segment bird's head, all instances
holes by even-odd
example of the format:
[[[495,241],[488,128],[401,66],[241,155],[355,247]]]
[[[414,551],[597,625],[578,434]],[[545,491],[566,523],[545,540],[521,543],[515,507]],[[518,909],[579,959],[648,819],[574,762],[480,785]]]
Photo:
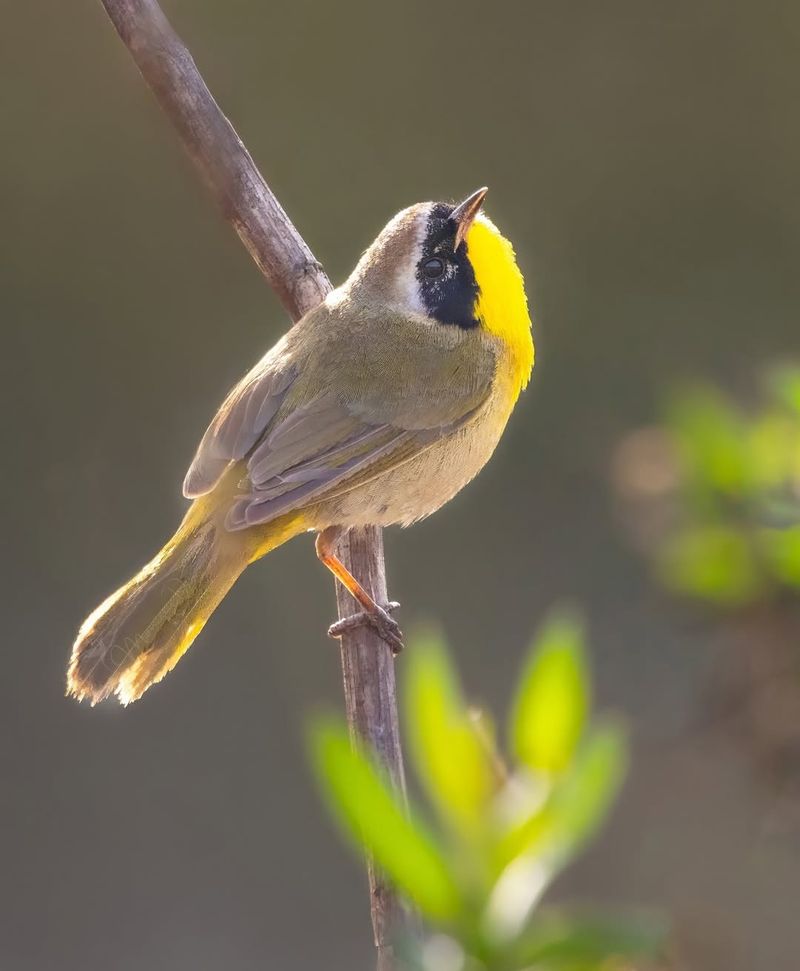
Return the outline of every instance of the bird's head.
[[[438,202],[424,202],[401,211],[388,224],[363,255],[343,289],[352,298],[361,297],[425,319],[430,326],[452,327],[490,334],[508,354],[509,375],[520,389],[527,383],[533,364],[534,352],[523,278],[517,265],[513,247],[481,210],[488,189],[480,188],[458,205]]]

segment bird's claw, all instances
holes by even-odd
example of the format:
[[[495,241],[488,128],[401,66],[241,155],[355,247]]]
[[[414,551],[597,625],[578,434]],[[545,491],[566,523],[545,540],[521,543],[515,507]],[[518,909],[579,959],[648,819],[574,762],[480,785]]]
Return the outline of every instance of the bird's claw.
[[[366,625],[372,626],[389,646],[394,657],[404,648],[402,632],[397,622],[390,616],[390,612],[399,608],[400,604],[396,602],[390,602],[383,606],[377,605],[375,611],[361,611],[353,615],[343,618],[331,625],[328,631],[328,635],[333,638],[340,638],[344,634],[359,627]]]

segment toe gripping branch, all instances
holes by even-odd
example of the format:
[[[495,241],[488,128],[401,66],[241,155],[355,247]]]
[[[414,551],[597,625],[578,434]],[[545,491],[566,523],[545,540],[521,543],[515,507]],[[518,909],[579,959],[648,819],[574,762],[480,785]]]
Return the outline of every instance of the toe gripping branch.
[[[319,559],[335,576],[361,606],[363,610],[351,616],[339,620],[329,628],[328,635],[334,638],[338,638],[348,631],[367,624],[375,628],[379,634],[386,642],[395,657],[404,647],[402,630],[389,613],[401,606],[396,602],[390,602],[383,606],[378,604],[338,558],[334,552],[336,543],[344,531],[342,526],[329,527],[318,534],[316,540],[316,552]]]

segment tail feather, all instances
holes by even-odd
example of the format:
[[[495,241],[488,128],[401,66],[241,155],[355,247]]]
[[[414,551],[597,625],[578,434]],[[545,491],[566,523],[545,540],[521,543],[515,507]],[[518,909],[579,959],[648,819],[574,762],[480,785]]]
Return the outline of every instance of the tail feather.
[[[240,544],[234,546],[230,533],[220,538],[216,524],[210,520],[192,523],[188,516],[182,527],[160,553],[126,584],[100,605],[83,624],[73,647],[67,678],[67,692],[80,700],[87,699],[93,704],[115,694],[124,705],[135,700],[149,687],[163,678],[175,666],[249,561]]]

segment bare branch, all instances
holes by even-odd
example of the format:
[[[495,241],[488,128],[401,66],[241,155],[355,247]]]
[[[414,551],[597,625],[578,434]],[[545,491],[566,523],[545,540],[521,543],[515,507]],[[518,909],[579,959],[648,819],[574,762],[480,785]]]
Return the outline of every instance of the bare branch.
[[[293,319],[297,319],[322,300],[331,289],[329,280],[259,172],[238,135],[215,101],[199,72],[191,55],[169,23],[156,0],[102,0],[104,7],[144,78],[172,123],[205,182],[215,196],[224,216],[235,228],[243,243]]]
[[[245,146],[213,98],[188,51],[167,20],[156,0],[102,0],[104,7],[146,81],[179,134],[184,146],[231,224],[294,321],[320,302],[332,288],[327,276],[261,176]],[[406,793],[398,727],[393,660],[387,644],[369,627],[346,631],[340,640],[347,716],[351,729],[374,745],[396,787]],[[353,530],[340,544],[340,559],[379,603],[387,601],[383,545],[380,529]],[[389,936],[402,920],[403,907],[394,893],[370,865],[369,874],[372,919],[379,971],[389,971],[394,965]],[[357,609],[347,593],[337,584],[339,615],[343,620]]]
[[[394,659],[387,644],[379,638],[371,627],[361,626],[342,636],[341,654],[347,717],[351,732],[367,740],[376,751],[392,782],[405,798],[405,782],[396,703]],[[380,604],[388,601],[382,533],[377,527],[349,531],[339,545],[338,552],[343,562],[355,566],[359,579]],[[394,962],[390,943],[393,929],[401,927],[407,918],[399,900],[381,874],[369,863],[368,871],[374,939],[378,952],[378,971],[391,971]],[[339,616],[343,618],[362,610],[342,585],[337,583],[337,600]]]

